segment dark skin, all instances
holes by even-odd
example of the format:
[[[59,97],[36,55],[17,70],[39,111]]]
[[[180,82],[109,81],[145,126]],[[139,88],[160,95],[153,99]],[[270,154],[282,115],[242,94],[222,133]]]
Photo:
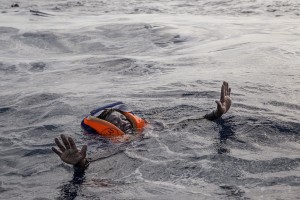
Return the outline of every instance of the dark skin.
[[[229,88],[228,82],[226,82],[224,81],[221,87],[221,93],[220,100],[216,100],[217,106],[217,110],[215,112],[218,117],[220,117],[224,114],[230,109],[231,105],[232,102],[230,97],[231,89],[232,88]]]
[[[60,151],[54,147],[52,147],[52,149],[61,159],[63,161],[68,164],[71,164],[79,167],[80,168],[84,168],[86,161],[86,157],[87,145],[85,145],[80,149],[82,150],[77,149],[76,145],[74,141],[71,137],[66,138],[66,136],[62,134],[61,136],[62,144],[58,138],[55,138],[55,142]]]
[[[87,145],[85,145],[80,149],[77,148],[75,143],[73,139],[70,137],[67,138],[64,134],[61,135],[61,139],[62,143],[58,138],[55,138],[55,142],[59,150],[57,148],[53,147],[52,148],[53,151],[60,157],[62,161],[68,164],[71,164],[82,169],[84,169],[87,161],[86,159]],[[231,105],[232,102],[230,97],[231,89],[228,84],[228,83],[224,81],[221,87],[221,91],[220,100],[216,100],[217,105],[217,109],[211,113],[217,117],[221,117],[224,114],[230,109]]]

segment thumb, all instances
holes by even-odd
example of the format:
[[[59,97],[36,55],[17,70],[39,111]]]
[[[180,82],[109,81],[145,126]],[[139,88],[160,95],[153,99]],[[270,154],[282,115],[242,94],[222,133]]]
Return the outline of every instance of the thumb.
[[[217,106],[217,111],[216,112],[218,113],[216,113],[219,117],[223,115],[224,113],[222,106],[222,103],[220,101],[216,100]]]
[[[87,147],[87,145],[84,145],[81,150],[81,153],[84,159],[86,157]]]
[[[221,102],[218,100],[214,101],[217,103],[217,110],[221,110],[222,106]]]

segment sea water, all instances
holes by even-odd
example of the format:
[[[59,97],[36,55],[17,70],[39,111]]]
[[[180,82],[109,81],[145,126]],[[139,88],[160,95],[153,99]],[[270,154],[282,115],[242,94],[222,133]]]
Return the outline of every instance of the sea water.
[[[300,5],[297,1],[282,0],[254,1],[225,0],[181,1],[120,1],[61,1],[57,0],[45,1],[1,1],[0,12],[0,185],[1,199],[191,199],[299,199],[300,173],[300,125],[299,121],[300,85],[300,23],[299,19]],[[116,101],[123,101],[150,122],[142,137],[129,144],[112,144],[95,135],[85,134],[79,125],[82,119],[93,108]],[[65,164],[50,150],[59,134],[65,134],[74,138],[79,148],[88,143],[88,155],[101,158],[91,164],[80,181],[73,178],[73,168]],[[215,100],[220,98],[220,87],[224,79],[228,81],[232,91],[233,106],[225,116],[214,122],[200,119],[204,114],[216,108]],[[10,7],[14,3],[20,7]]]

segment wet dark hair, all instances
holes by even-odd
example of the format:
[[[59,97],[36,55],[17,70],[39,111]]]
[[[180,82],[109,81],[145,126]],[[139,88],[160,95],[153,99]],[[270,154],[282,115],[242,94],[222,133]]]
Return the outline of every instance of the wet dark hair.
[[[134,127],[132,123],[119,111],[114,109],[107,109],[103,111],[97,118],[99,118],[109,122],[111,122],[106,119],[106,118],[110,116],[113,112],[116,112],[125,117],[126,121],[128,121],[130,125],[129,129],[127,129],[123,130],[121,127],[117,126],[119,128],[125,133],[128,134],[134,134],[134,130],[133,126]]]
[[[107,109],[103,111],[97,118],[104,119],[105,121],[105,118],[111,114],[113,111],[114,113],[114,109]]]

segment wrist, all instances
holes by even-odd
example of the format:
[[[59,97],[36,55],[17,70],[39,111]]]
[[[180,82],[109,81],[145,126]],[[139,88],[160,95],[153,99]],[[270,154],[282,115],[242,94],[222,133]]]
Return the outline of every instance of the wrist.
[[[73,166],[76,168],[85,169],[86,167],[87,162],[86,158],[85,158],[81,160],[76,164]]]
[[[217,111],[219,110],[215,110],[214,112],[213,110],[213,114],[216,118],[220,118],[222,115],[223,114]]]
[[[208,114],[205,115],[204,118],[209,120],[213,120],[212,121],[217,119],[222,116],[216,111],[218,110],[214,110],[212,111]]]

